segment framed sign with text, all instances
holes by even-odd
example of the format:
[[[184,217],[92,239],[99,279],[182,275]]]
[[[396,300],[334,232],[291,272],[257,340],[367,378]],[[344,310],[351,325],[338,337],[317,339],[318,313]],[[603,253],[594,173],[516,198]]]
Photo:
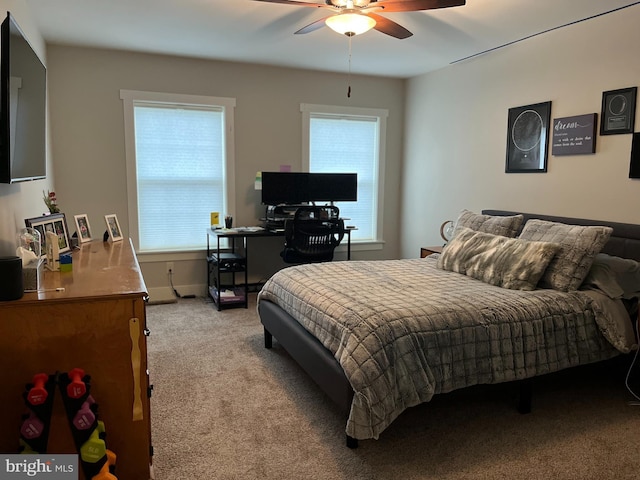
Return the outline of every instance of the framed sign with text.
[[[632,133],[634,129],[637,87],[627,88],[603,92],[602,101],[602,110],[601,117],[600,135],[608,135]]]
[[[596,138],[597,113],[588,114],[553,119],[552,144],[552,155],[556,156],[563,155],[572,155],[591,154],[595,153]]]

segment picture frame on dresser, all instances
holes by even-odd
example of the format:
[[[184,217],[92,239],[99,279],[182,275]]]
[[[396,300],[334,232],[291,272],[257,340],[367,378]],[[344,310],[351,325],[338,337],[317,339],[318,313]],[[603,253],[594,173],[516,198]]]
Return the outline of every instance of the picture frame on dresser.
[[[109,214],[105,216],[105,221],[107,226],[107,230],[109,235],[109,239],[113,242],[122,241],[123,239],[122,231],[119,224],[116,214]]]
[[[74,216],[76,227],[77,238],[79,243],[83,243],[88,242],[92,240],[91,230],[87,214],[80,214]]]
[[[46,256],[46,232],[55,232],[58,237],[58,241],[59,253],[64,253],[71,250],[69,231],[67,225],[65,213],[54,213],[47,215],[43,215],[39,217],[25,219],[25,223],[26,227],[33,228],[39,232],[41,236],[41,247],[42,255]]]
[[[600,135],[628,134],[634,132],[637,89],[637,87],[630,87],[602,92],[602,106],[600,130]]]
[[[534,104],[508,109],[507,145],[505,173],[546,173],[547,167],[551,105],[551,101]]]

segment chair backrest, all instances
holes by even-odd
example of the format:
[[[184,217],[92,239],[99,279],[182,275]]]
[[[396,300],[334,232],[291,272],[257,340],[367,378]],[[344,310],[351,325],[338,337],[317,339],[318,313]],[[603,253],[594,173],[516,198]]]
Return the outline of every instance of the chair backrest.
[[[343,220],[339,218],[339,208],[334,206],[300,206],[296,211],[293,219],[285,221],[285,247],[281,254],[284,261],[288,263],[309,263],[331,261],[334,255],[334,251],[344,237],[344,225]]]

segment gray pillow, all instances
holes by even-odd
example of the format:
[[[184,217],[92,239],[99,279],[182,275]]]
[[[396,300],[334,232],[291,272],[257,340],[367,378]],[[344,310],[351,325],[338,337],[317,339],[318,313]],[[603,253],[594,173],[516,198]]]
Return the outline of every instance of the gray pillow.
[[[640,263],[633,260],[608,255],[600,253],[597,254],[589,272],[582,284],[581,288],[600,290],[612,299],[621,298],[629,299],[634,298],[640,298]]]
[[[464,274],[487,283],[505,288],[517,290],[534,290],[539,280],[555,254],[559,249],[559,245],[547,242],[535,242],[478,232],[462,226],[458,233],[446,246],[438,259],[437,266],[442,269]]]
[[[453,236],[457,234],[461,228],[465,227],[477,231],[496,235],[500,235],[511,238],[515,237],[524,219],[523,215],[505,216],[494,216],[490,215],[476,214],[465,209],[461,211],[456,221]]]
[[[533,219],[529,219],[526,223],[519,237],[524,240],[553,242],[560,245],[560,249],[549,265],[540,282],[540,287],[551,288],[562,291],[572,291],[578,289],[587,275],[595,257],[600,251],[608,240],[612,232],[612,228],[604,226],[587,226],[569,225],[561,223]]]

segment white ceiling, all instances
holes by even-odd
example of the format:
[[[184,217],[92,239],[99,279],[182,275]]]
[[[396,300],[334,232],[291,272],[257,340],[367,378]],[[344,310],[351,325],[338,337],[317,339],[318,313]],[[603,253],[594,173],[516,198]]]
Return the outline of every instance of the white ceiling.
[[[107,48],[341,72],[347,72],[349,65],[349,39],[334,32],[327,27],[305,35],[293,35],[296,30],[327,15],[327,10],[245,0],[26,0],[43,37],[49,43]],[[466,6],[427,11],[384,14],[389,18],[413,32],[414,36],[401,41],[376,31],[353,37],[351,67],[353,73],[407,78],[440,68],[464,58],[561,26],[630,5],[629,14],[640,16],[640,1],[620,0],[467,0]]]

